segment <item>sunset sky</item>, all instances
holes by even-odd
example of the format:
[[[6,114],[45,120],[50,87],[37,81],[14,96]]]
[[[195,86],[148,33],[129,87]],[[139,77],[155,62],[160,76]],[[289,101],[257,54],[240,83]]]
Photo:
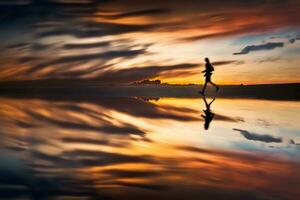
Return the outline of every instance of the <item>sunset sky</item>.
[[[254,0],[250,1],[238,0],[219,1],[215,0],[206,1],[194,0],[141,0],[137,1],[121,0],[16,0],[7,1],[0,0],[0,81],[31,80],[46,79],[50,82],[58,79],[73,80],[82,79],[93,80],[96,84],[109,83],[129,83],[146,79],[160,79],[166,83],[186,84],[191,83],[201,84],[204,58],[209,56],[215,67],[214,79],[217,84],[240,84],[283,83],[300,82],[300,11],[300,0]]]

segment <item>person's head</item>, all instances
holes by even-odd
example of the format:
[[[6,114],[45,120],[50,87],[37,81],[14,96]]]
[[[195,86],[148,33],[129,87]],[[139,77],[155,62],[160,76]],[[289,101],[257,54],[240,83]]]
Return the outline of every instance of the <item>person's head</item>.
[[[210,63],[209,58],[206,57],[205,60],[205,62],[209,63],[209,61]]]

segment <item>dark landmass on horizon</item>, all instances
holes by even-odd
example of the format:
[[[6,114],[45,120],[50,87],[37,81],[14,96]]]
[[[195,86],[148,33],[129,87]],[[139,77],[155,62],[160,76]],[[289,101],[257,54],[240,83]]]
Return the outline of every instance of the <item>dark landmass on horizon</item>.
[[[86,82],[83,83],[79,81],[73,84],[64,84],[60,82],[55,82],[56,84],[48,84],[42,82],[37,85],[35,81],[29,82],[24,81],[22,85],[22,82],[0,83],[0,97],[23,98],[51,99],[56,100],[62,100],[66,99],[71,100],[81,100],[106,97],[135,97],[156,98],[165,97],[188,98],[203,98],[198,92],[202,87],[202,85],[171,85],[167,84],[149,85],[97,85],[94,83],[87,84]],[[206,97],[227,98],[251,98],[277,100],[300,100],[300,83],[290,83],[288,84],[271,84],[249,85],[226,85],[220,86],[219,92],[215,92],[215,88],[209,87],[207,88]]]

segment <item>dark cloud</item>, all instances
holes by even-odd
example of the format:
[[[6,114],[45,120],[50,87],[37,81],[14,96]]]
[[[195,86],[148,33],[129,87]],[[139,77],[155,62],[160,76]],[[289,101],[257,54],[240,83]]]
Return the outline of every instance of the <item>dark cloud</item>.
[[[271,142],[278,143],[282,143],[282,138],[272,137],[274,136],[268,135],[262,135],[254,133],[251,133],[245,130],[239,129],[235,129],[235,128],[232,130],[240,132],[240,134],[244,136],[246,139],[255,141],[259,141],[267,143],[273,143]]]
[[[66,44],[62,47],[65,49],[86,49],[93,48],[106,47],[110,46],[111,42],[107,41],[103,42],[99,42],[91,43],[79,43],[77,44],[75,43]]]
[[[170,190],[171,188],[167,186],[155,184],[140,183],[126,182],[125,182],[118,181],[114,183],[122,186],[130,187],[134,187],[143,189],[152,190],[163,191]]]
[[[112,143],[110,140],[98,139],[93,138],[79,137],[63,137],[62,140],[62,142],[67,143],[74,143],[85,144],[98,145],[102,145],[118,147],[123,147],[126,145]]]
[[[17,48],[24,48],[30,44],[31,43],[25,42],[21,42],[19,43],[18,43],[7,46],[7,48],[14,48],[12,49]]]
[[[300,40],[300,36],[297,37],[289,39],[289,42],[292,44],[296,42],[298,40]]]
[[[15,124],[20,127],[25,128],[34,128],[38,126],[32,123],[26,122],[28,121],[15,120]]]
[[[210,154],[214,154],[215,152],[215,151],[207,149],[195,147],[191,146],[179,145],[175,147],[180,150],[193,152],[196,153]]]
[[[54,36],[68,35],[73,36],[79,38],[85,38],[98,37],[110,35],[118,35],[128,33],[137,32],[141,32],[153,30],[162,26],[161,24],[123,24],[117,23],[101,22],[95,23],[97,22],[90,22],[86,24],[81,24],[76,27],[67,27],[69,26],[61,27],[57,27],[51,30],[42,31],[36,35],[40,38]]]
[[[4,0],[0,0],[0,6],[3,5],[25,5],[31,3],[31,0],[8,0],[10,1]]]
[[[241,52],[233,53],[233,55],[238,55],[247,54],[251,52],[256,51],[271,50],[276,48],[280,48],[284,46],[284,43],[282,42],[269,42],[269,43],[258,45],[253,45],[247,46],[240,51]]]
[[[143,171],[139,170],[134,170],[136,171],[130,170],[123,170],[113,169],[110,169],[102,171],[103,172],[110,175],[115,177],[118,178],[139,178],[144,177],[142,178],[157,176],[161,176],[162,174],[163,173],[149,170],[146,171],[144,169]]]
[[[300,143],[296,143],[293,139],[290,139],[289,142],[290,144],[295,145],[300,147]]]
[[[63,158],[57,155],[52,155],[48,154],[38,151],[31,151],[31,156],[33,156],[35,158],[46,161],[49,161],[53,163],[66,163],[67,165],[68,160],[65,158]]]
[[[107,125],[101,126],[101,131],[112,134],[132,134],[141,135],[145,135],[145,132],[132,125],[127,124],[122,126],[111,125]]]
[[[144,155],[138,155],[138,156],[115,153],[113,153],[100,151],[84,150],[75,150],[71,151],[66,151],[61,155],[70,161],[74,160],[74,162],[78,162],[78,164],[83,164],[86,166],[104,166],[117,164],[132,163],[154,163],[154,161],[151,157]]]
[[[136,156],[117,153],[106,152],[102,151],[85,150],[81,150],[76,150],[66,151],[61,154],[57,155],[52,155],[48,154],[38,151],[31,151],[31,155],[36,159],[38,159],[51,162],[52,164],[75,168],[85,166],[105,166],[118,164],[135,163],[153,163],[155,162],[153,158],[149,156],[143,155]]]

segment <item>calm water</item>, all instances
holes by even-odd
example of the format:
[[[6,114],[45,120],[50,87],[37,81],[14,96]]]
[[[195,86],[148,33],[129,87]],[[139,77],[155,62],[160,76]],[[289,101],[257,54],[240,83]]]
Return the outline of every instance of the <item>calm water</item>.
[[[204,111],[206,107],[203,99],[164,98],[158,99],[126,98],[108,98],[79,101],[53,101],[33,99],[21,99],[0,98],[0,148],[0,199],[53,199],[57,200],[92,199],[256,199],[283,199],[298,200],[300,193],[300,102],[241,99],[216,99],[210,106],[211,111],[215,115],[205,131]],[[207,98],[208,103],[212,100]]]

